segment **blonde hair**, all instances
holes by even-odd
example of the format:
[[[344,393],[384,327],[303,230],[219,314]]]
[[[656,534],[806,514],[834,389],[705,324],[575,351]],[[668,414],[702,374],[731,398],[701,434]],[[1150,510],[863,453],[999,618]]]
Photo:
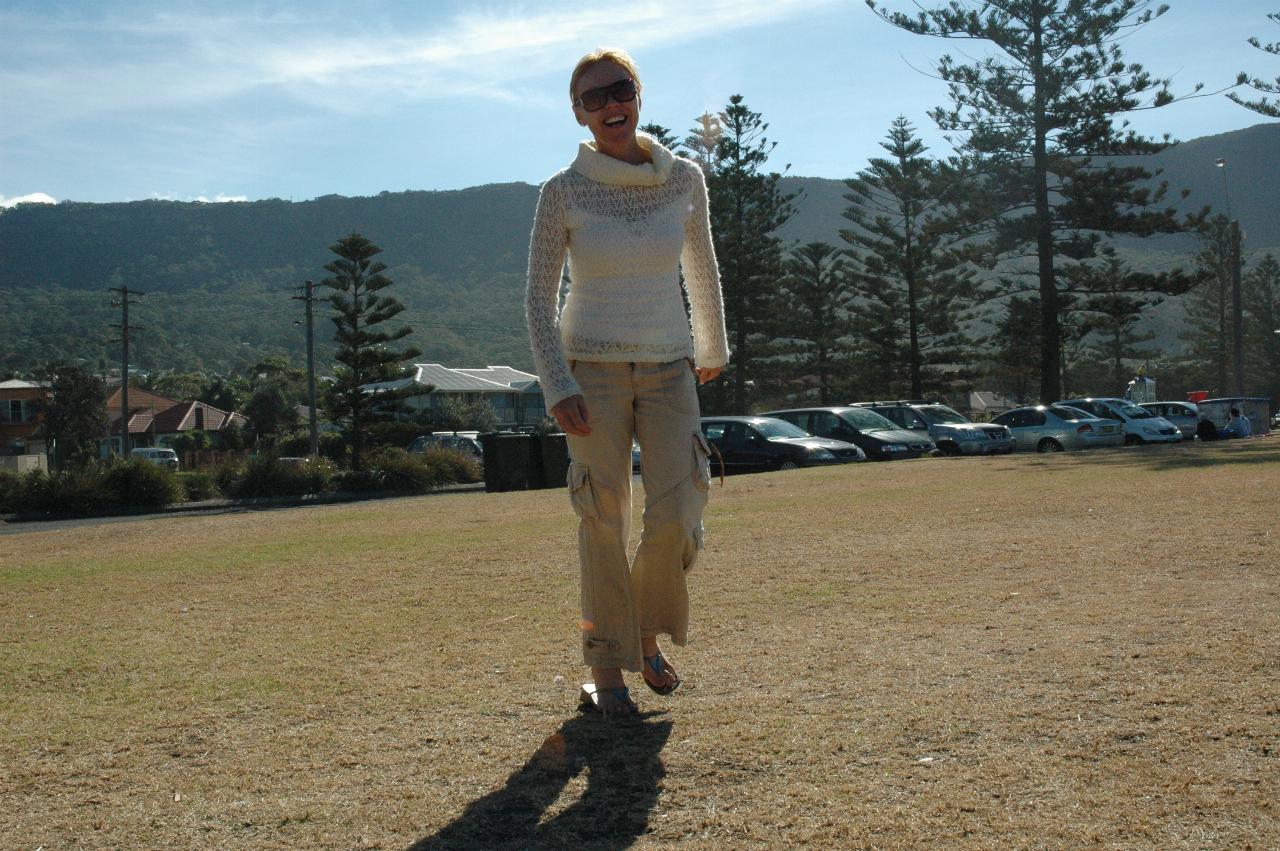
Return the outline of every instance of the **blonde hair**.
[[[619,48],[598,48],[583,56],[577,63],[572,73],[569,88],[571,102],[577,99],[575,91],[577,85],[581,77],[591,66],[606,61],[617,65],[626,71],[635,84],[638,96],[642,87],[637,68],[634,61],[627,52]]]

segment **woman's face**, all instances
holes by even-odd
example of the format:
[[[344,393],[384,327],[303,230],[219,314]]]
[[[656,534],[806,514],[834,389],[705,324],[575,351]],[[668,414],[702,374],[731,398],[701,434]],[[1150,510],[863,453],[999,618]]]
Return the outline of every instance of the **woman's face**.
[[[620,103],[609,96],[604,107],[595,111],[588,111],[577,105],[574,106],[574,112],[579,124],[589,129],[598,143],[604,147],[617,148],[626,144],[634,137],[638,126],[641,99],[637,96],[629,102]],[[580,77],[574,91],[575,100],[590,89],[606,87],[631,77],[625,69],[608,60],[603,60],[590,66]]]

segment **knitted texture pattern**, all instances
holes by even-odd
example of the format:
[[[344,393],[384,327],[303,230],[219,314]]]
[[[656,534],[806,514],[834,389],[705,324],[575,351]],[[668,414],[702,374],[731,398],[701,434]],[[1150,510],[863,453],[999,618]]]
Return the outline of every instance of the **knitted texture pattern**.
[[[535,365],[549,411],[558,401],[581,392],[570,371],[569,360],[616,362],[666,362],[690,356],[701,367],[722,367],[729,359],[718,270],[711,237],[705,181],[696,163],[676,157],[650,136],[636,135],[653,161],[632,165],[599,153],[591,142],[583,143],[573,164],[547,181],[541,190],[530,243],[526,313]],[[561,283],[566,253],[569,261],[569,289],[560,310]],[[683,271],[689,310],[686,315],[679,272]]]

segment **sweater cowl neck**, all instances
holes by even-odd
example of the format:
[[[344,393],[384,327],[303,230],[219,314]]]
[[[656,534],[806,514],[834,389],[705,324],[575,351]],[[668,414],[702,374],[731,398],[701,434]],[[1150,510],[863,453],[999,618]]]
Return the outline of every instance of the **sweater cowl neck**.
[[[599,152],[593,139],[580,143],[578,154],[571,167],[584,176],[600,183],[624,186],[656,186],[665,183],[671,172],[675,156],[653,137],[642,132],[636,132],[637,142],[651,155],[652,161],[633,165]]]

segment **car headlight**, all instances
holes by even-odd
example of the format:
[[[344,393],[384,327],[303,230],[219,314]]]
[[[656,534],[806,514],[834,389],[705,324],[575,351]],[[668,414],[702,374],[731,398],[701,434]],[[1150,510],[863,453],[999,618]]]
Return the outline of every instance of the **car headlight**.
[[[884,451],[891,452],[898,452],[903,451],[907,448],[902,445],[898,444],[886,444],[884,447]]]
[[[979,429],[963,429],[962,434],[969,439],[980,439],[984,437],[983,431]]]
[[[826,461],[831,460],[835,460],[835,456],[830,450],[819,448],[814,450],[810,453],[810,457],[814,459]]]

